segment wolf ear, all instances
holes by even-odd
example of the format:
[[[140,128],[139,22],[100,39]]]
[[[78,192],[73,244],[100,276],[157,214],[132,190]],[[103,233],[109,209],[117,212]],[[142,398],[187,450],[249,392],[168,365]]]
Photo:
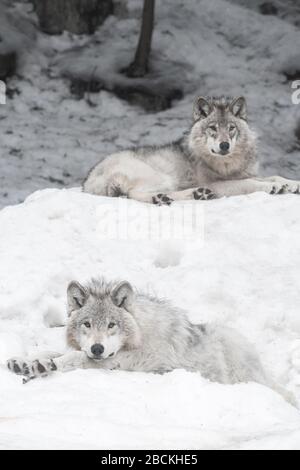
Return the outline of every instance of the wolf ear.
[[[196,98],[195,103],[194,101],[193,116],[195,121],[197,120],[206,118],[212,111],[212,107],[210,103],[203,97],[199,96],[201,97]]]
[[[230,110],[234,116],[238,117],[246,121],[247,119],[247,107],[245,98],[241,96],[241,97],[236,98],[231,102],[230,106]]]
[[[112,301],[113,301],[115,305],[119,307],[123,307],[127,310],[129,310],[133,300],[134,294],[133,290],[131,286],[127,281],[122,281],[124,282],[119,283],[113,290],[111,294]]]
[[[72,281],[69,285],[67,290],[68,308],[69,315],[74,310],[76,310],[82,307],[85,303],[88,296],[86,289],[80,284],[76,281]]]

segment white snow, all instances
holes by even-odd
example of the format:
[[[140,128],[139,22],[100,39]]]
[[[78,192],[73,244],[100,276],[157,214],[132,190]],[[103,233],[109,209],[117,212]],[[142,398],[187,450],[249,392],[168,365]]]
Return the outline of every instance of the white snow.
[[[120,200],[86,195],[77,190],[59,190],[51,189],[35,193],[21,205],[7,207],[0,212],[0,303],[1,307],[0,340],[0,448],[190,448],[212,449],[217,448],[277,448],[300,449],[300,412],[272,390],[252,383],[230,386],[210,383],[198,375],[180,370],[161,376],[139,373],[93,370],[79,370],[38,380],[22,385],[21,378],[6,370],[5,361],[12,356],[51,350],[65,352],[64,327],[52,328],[48,327],[65,323],[66,286],[73,278],[83,282],[93,276],[103,275],[110,279],[127,279],[140,290],[171,299],[174,304],[187,310],[190,319],[195,322],[220,322],[234,327],[246,336],[258,349],[264,365],[278,382],[295,393],[300,405],[300,303],[299,282],[300,198],[294,195],[270,196],[262,193],[207,202],[177,203],[170,207],[159,208],[123,199],[120,211]],[[161,223],[166,225],[171,210],[174,217],[193,207],[197,217],[204,217],[204,236],[194,240],[149,241],[141,228],[143,220],[154,220],[153,211],[161,215]],[[129,226],[133,239],[108,239],[113,218],[110,213],[118,213],[119,226]]]

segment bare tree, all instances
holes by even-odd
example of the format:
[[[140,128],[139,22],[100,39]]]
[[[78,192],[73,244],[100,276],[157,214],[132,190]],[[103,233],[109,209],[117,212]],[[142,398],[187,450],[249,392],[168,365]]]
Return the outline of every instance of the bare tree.
[[[148,66],[149,58],[151,50],[152,36],[154,26],[155,6],[155,0],[144,0],[142,19],[142,22],[139,40],[134,60],[129,66],[126,71],[127,77],[142,77],[146,74],[148,70]]]

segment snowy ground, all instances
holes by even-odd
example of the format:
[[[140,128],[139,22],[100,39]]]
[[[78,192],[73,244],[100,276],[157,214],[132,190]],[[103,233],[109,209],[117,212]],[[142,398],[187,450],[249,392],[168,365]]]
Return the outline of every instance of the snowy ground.
[[[163,376],[149,374],[87,370],[58,374],[22,386],[21,379],[5,369],[4,362],[10,356],[48,350],[65,351],[64,327],[48,328],[65,322],[65,292],[68,282],[73,279],[83,282],[92,276],[103,275],[110,279],[118,278],[130,280],[138,289],[171,299],[175,305],[186,309],[192,322],[217,321],[234,327],[244,334],[257,348],[264,364],[277,381],[295,393],[300,405],[300,300],[299,281],[300,197],[292,195],[274,197],[259,193],[247,196],[207,202],[177,203],[170,208],[161,208],[125,200],[122,214],[119,207],[120,200],[90,196],[76,191],[51,189],[35,193],[24,204],[3,209],[0,213],[0,303],[1,307],[0,356],[0,448],[295,448],[300,449],[300,413],[270,389],[254,384],[227,386],[210,383],[198,375],[179,370]],[[193,207],[201,228],[204,216],[204,232],[194,241],[149,242],[141,230],[144,220],[160,213],[165,227],[170,213],[178,216]],[[130,234],[140,239],[112,240],[109,228],[117,212],[120,226],[128,221]]]
[[[174,81],[174,69],[181,70],[176,79],[187,95],[170,110],[150,115],[104,91],[91,97],[96,107],[90,107],[85,100],[76,101],[70,93],[68,81],[60,78],[60,73],[72,70],[82,72],[89,76],[112,73],[132,60],[139,27],[140,1],[135,0],[123,1],[115,16],[110,17],[94,36],[88,38],[69,35],[50,37],[37,32],[36,18],[29,3],[1,1],[12,15],[9,21],[0,13],[0,31],[8,44],[17,43],[16,47],[22,51],[18,77],[10,81],[9,87],[15,91],[14,98],[9,100],[6,106],[0,106],[1,138],[0,163],[0,206],[22,201],[31,192],[40,188],[72,186],[81,182],[91,166],[109,152],[133,145],[164,143],[180,136],[190,123],[193,98],[198,94],[229,95],[243,94],[248,98],[251,123],[260,137],[260,153],[263,174],[279,173],[283,176],[300,178],[300,151],[294,135],[297,120],[300,116],[300,105],[293,105],[291,99],[291,84],[282,73],[283,69],[292,72],[299,64],[300,31],[289,21],[297,16],[297,8],[292,16],[292,2],[275,1],[287,6],[288,17],[263,16],[258,12],[236,4],[237,0],[162,0],[157,2],[156,25],[153,41],[152,67],[160,70]]]

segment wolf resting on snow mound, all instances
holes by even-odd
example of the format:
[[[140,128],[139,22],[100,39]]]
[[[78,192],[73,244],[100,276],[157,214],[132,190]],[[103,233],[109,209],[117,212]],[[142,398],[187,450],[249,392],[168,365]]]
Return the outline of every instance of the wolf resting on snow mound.
[[[68,344],[75,350],[62,355],[56,355],[29,360],[25,358],[13,358],[8,361],[8,368],[15,373],[26,376],[28,379],[46,375],[54,371],[65,371],[77,368],[101,368],[105,369],[163,373],[179,368],[200,372],[203,377],[215,382],[230,384],[253,381],[270,387],[282,394],[287,400],[292,401],[292,397],[288,393],[277,386],[268,378],[254,349],[245,339],[232,329],[212,324],[191,324],[185,313],[173,307],[167,302],[142,294],[136,293],[128,282],[108,283],[103,279],[98,279],[84,287],[77,282],[72,282],[68,288],[68,312],[67,335]]]
[[[261,191],[271,194],[292,193],[300,193],[300,182],[278,177],[260,178],[256,175],[258,170],[255,139],[247,121],[246,102],[243,97],[232,99],[222,97],[216,99],[199,97],[194,104],[194,120],[191,128],[183,138],[170,144],[156,147],[143,147],[119,152],[108,156],[91,170],[83,185],[83,190],[91,194],[116,197],[123,196],[140,201],[162,205],[169,205],[175,200],[188,200],[192,199],[203,200],[226,196],[241,195]]]

